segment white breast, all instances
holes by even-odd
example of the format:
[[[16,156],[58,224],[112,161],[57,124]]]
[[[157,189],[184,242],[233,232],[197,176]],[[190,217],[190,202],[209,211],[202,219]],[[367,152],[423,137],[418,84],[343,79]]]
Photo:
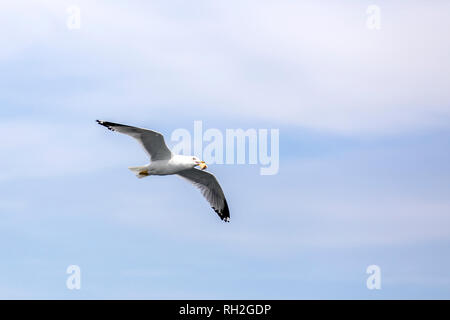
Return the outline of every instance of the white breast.
[[[163,160],[153,161],[149,166],[149,170],[150,174],[155,175],[168,175],[175,174],[181,171],[192,168],[190,167],[192,166],[185,164],[187,163],[181,163],[177,161],[173,161],[173,159],[169,159],[171,160]]]

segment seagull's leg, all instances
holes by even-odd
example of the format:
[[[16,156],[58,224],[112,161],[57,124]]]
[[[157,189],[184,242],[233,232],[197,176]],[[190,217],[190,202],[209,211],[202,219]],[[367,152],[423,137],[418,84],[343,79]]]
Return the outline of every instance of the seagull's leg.
[[[148,169],[144,170],[143,170],[139,172],[139,175],[142,176],[149,176],[149,174]]]

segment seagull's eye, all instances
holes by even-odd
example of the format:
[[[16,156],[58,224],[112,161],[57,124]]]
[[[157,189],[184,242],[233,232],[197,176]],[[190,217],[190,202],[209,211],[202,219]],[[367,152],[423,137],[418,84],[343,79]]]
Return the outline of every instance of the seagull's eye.
[[[195,156],[194,158],[193,156],[192,160],[196,160]]]

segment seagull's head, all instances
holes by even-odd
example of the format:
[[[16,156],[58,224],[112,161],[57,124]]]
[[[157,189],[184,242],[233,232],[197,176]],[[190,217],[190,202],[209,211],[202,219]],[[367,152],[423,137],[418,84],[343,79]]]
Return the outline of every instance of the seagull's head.
[[[194,165],[194,167],[197,166],[199,166],[201,170],[205,170],[207,167],[206,163],[198,158],[194,156],[191,159]]]

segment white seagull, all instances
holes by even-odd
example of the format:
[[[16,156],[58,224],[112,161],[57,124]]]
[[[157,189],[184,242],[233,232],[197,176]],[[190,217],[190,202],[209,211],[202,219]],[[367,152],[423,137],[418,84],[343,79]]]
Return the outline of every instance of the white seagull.
[[[110,130],[128,135],[136,139],[143,147],[150,157],[151,162],[145,166],[129,167],[129,169],[135,173],[138,178],[142,178],[153,175],[171,175],[175,174],[186,179],[201,190],[201,192],[214,210],[224,222],[230,222],[230,215],[228,205],[222,189],[214,175],[208,172],[204,171],[207,167],[206,163],[194,156],[174,155],[168,148],[165,143],[163,135],[155,131],[131,126],[104,121],[96,120],[99,124],[104,126]],[[194,168],[198,165],[202,170]]]

